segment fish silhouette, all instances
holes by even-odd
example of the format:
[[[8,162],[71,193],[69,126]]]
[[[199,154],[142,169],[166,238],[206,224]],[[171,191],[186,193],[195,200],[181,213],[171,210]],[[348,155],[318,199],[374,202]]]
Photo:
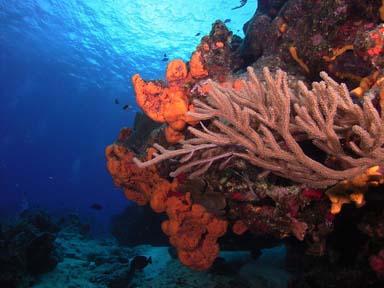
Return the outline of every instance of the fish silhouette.
[[[131,262],[130,271],[130,273],[132,273],[137,270],[141,270],[145,268],[148,264],[152,264],[152,259],[151,257],[141,256],[135,256]]]
[[[99,211],[103,209],[103,206],[97,203],[95,203],[89,206],[91,207],[89,208]]]
[[[123,108],[123,110],[131,110],[133,107],[132,106],[127,104],[128,105],[124,105]]]
[[[162,61],[167,61],[170,59],[168,58],[166,53],[164,53],[164,55],[162,59]]]
[[[140,256],[136,256],[131,260],[130,264],[130,268],[128,272],[128,281],[129,283],[134,276],[136,271],[139,270],[139,271],[145,268],[148,264],[152,264],[152,259],[153,258],[144,256],[138,255]]]
[[[240,0],[240,5],[236,7],[232,8],[232,10],[238,9],[246,5],[247,4],[247,0]]]

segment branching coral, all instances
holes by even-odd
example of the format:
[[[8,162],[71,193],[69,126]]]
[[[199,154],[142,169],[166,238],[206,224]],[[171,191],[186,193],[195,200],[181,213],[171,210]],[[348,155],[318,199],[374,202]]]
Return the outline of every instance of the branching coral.
[[[210,96],[207,103],[200,100],[194,100],[195,112],[188,112],[188,115],[202,121],[210,120],[216,131],[206,128],[202,123],[202,131],[191,126],[187,129],[196,137],[182,142],[183,148],[176,150],[168,150],[158,145],[154,146],[161,153],[150,161],[143,163],[136,159],[132,160],[139,166],[143,168],[169,158],[184,155],[180,160],[182,164],[171,176],[195,169],[194,176],[204,173],[216,161],[236,157],[244,159],[255,165],[282,177],[314,187],[328,187],[346,179],[350,179],[361,174],[369,168],[384,163],[384,116],[379,114],[368,97],[364,97],[362,107],[353,102],[345,85],[336,83],[324,72],[320,74],[324,81],[312,84],[311,91],[302,82],[298,82],[298,92],[294,91],[288,87],[286,72],[278,70],[274,79],[267,68],[264,69],[265,84],[256,77],[252,68],[248,68],[248,80],[243,80],[244,88],[238,92],[230,87],[223,88],[217,83],[210,81]],[[311,141],[313,146],[327,156],[330,163],[318,161],[307,155],[300,143],[304,140]]]

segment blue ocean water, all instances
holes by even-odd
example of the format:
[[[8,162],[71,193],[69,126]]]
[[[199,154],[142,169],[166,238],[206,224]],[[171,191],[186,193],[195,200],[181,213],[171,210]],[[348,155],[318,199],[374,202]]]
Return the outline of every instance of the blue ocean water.
[[[0,0],[0,205],[0,215],[14,215],[27,206],[32,207],[36,206],[55,213],[75,212],[104,228],[111,215],[120,212],[128,203],[120,190],[114,188],[112,180],[105,167],[104,148],[115,140],[121,127],[131,126],[137,109],[130,79],[133,74],[140,73],[144,79],[163,79],[167,62],[162,60],[165,53],[169,59],[180,58],[187,61],[203,35],[209,34],[213,21],[230,19],[227,25],[234,33],[243,36],[242,25],[252,17],[256,9],[256,1],[250,1],[240,9],[232,10],[240,1],[166,0],[161,1],[103,0]],[[104,208],[101,212],[88,209],[92,203],[100,203]],[[126,103],[134,108],[129,111],[121,109]]]

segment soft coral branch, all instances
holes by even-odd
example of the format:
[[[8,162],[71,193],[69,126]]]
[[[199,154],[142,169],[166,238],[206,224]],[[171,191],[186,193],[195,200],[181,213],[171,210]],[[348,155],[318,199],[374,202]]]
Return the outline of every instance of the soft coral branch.
[[[149,163],[153,164],[183,154],[194,153],[194,158],[188,163],[182,163],[178,170],[183,171],[200,168],[200,164],[207,165],[201,171],[208,169],[213,161],[233,156],[245,159],[250,163],[285,178],[314,187],[327,187],[345,179],[350,179],[364,172],[370,167],[384,163],[384,129],[383,120],[369,98],[365,96],[362,107],[353,102],[345,85],[336,83],[325,72],[321,72],[322,82],[313,84],[311,91],[299,81],[297,92],[289,88],[286,73],[279,69],[274,78],[267,68],[263,69],[265,82],[263,83],[257,78],[252,68],[248,68],[248,79],[242,80],[244,88],[238,91],[230,87],[223,87],[218,83],[209,80],[210,90],[207,103],[198,100],[194,100],[195,112],[188,112],[187,115],[202,121],[211,120],[210,130],[202,125],[202,130],[191,127],[187,129],[196,137],[186,141],[200,143],[196,145],[185,145],[179,150],[164,151]],[[306,153],[300,144],[301,140],[308,140],[328,156],[342,163],[341,167],[334,168],[314,159]],[[221,155],[215,154],[209,159],[197,160],[198,154],[206,150],[216,149],[221,146]],[[147,165],[138,162],[142,167]]]

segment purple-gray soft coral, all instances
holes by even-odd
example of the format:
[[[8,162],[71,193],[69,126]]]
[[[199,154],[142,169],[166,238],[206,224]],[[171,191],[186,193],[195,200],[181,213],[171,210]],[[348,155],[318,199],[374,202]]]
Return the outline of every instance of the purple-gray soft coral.
[[[333,185],[342,180],[351,178],[362,173],[370,167],[384,164],[384,117],[377,111],[369,97],[365,97],[361,106],[353,102],[345,84],[339,84],[333,80],[323,71],[320,75],[324,81],[312,83],[312,89],[308,89],[301,81],[297,83],[297,91],[288,87],[287,74],[279,69],[274,77],[266,67],[263,71],[264,82],[257,78],[253,69],[249,66],[247,79],[241,80],[245,87],[239,91],[227,87],[223,88],[219,83],[208,81],[211,89],[207,101],[194,99],[195,111],[187,114],[201,121],[209,120],[212,128],[208,128],[201,122],[201,129],[191,127],[187,128],[195,137],[183,141],[180,149],[168,150],[157,144],[153,145],[160,153],[146,163],[134,158],[135,163],[140,167],[146,167],[164,160],[181,156],[180,165],[170,176],[176,176],[182,173],[194,171],[189,177],[199,176],[206,172],[215,161],[221,161],[222,168],[230,159],[241,158],[256,166],[282,177],[314,187],[324,188]],[[308,149],[317,149],[330,160],[331,164],[312,158],[302,146],[303,141],[310,141],[312,146]]]

